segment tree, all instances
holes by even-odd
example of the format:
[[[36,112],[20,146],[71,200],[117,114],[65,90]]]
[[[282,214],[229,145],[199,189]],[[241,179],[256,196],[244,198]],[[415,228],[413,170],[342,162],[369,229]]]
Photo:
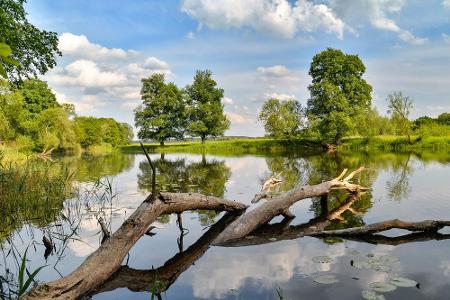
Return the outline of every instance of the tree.
[[[411,144],[411,123],[408,118],[413,107],[413,100],[408,96],[403,96],[402,92],[398,91],[394,92],[387,97],[388,105],[388,112],[391,116],[391,119],[396,126],[397,134],[403,135],[407,135],[409,141]]]
[[[439,115],[437,119],[437,122],[443,125],[450,125],[450,113],[443,113]]]
[[[135,111],[135,125],[139,128],[138,137],[141,139],[150,139],[157,140],[163,146],[165,141],[171,138],[182,139],[185,126],[185,107],[182,92],[175,84],[171,82],[166,84],[164,74],[153,74],[152,76],[142,79],[141,97],[143,102]]]
[[[25,109],[29,111],[32,114],[37,114],[47,109],[61,107],[61,106],[57,101],[56,96],[48,86],[46,82],[38,79],[29,79],[21,82],[19,89],[24,99],[25,103]]]
[[[307,107],[308,118],[312,124],[317,124],[317,128],[324,140],[335,143],[339,142],[342,137],[352,132],[356,128],[355,120],[360,116],[370,111],[371,107],[371,94],[372,88],[362,77],[365,71],[365,67],[360,58],[356,55],[345,54],[339,50],[329,48],[317,54],[313,58],[310,68],[309,73],[312,77],[312,84],[308,86],[310,93],[310,99],[308,100]]]
[[[300,103],[293,99],[281,101],[279,99],[271,98],[264,103],[258,118],[264,123],[265,131],[271,136],[278,139],[286,139],[290,140],[294,138],[298,135],[303,124],[303,111]]]
[[[224,113],[224,107],[221,101],[224,95],[224,90],[217,87],[216,81],[212,79],[212,74],[210,70],[200,71],[198,70],[194,78],[194,82],[185,88],[185,92],[187,97],[188,107],[188,118],[189,122],[188,129],[189,133],[193,136],[197,136],[201,138],[202,143],[204,143],[207,137],[210,136],[215,137],[223,135],[230,125],[229,121]]]
[[[6,61],[8,64],[4,65],[7,74],[12,81],[20,81],[31,76],[36,76],[39,74],[44,74],[56,65],[55,55],[62,55],[58,49],[58,40],[57,33],[38,29],[27,20],[24,8],[25,0],[0,0],[0,36],[3,42],[10,46],[12,53],[11,58],[19,64]]]
[[[7,64],[18,67],[19,63],[15,60],[10,57],[12,51],[9,45],[0,42],[0,76],[7,79],[8,78],[7,73],[5,68],[5,64]]]

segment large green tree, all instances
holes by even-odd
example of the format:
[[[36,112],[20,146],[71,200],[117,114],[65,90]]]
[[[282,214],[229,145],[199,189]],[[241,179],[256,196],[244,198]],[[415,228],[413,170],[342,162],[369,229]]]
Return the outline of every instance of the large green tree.
[[[171,138],[179,139],[183,137],[185,125],[185,105],[182,92],[173,82],[165,83],[165,79],[164,74],[154,74],[149,77],[142,79],[141,97],[143,102],[135,111],[135,125],[139,128],[138,135],[139,139],[149,139],[159,141],[163,146],[165,141]]]
[[[29,79],[20,83],[20,91],[23,96],[25,103],[25,108],[32,114],[37,114],[47,109],[59,107],[62,106],[58,103],[55,95],[46,82],[38,79]]]
[[[309,73],[312,78],[312,83],[308,88],[310,92],[310,98],[307,105],[308,118],[311,124],[316,124],[318,130],[325,141],[336,143],[344,136],[355,131],[356,126],[355,121],[360,116],[369,112],[371,108],[371,94],[372,88],[362,77],[365,72],[365,67],[360,58],[356,55],[346,54],[339,50],[329,48],[317,54],[313,58],[310,68]]]
[[[202,143],[210,136],[215,137],[223,135],[230,125],[229,121],[224,113],[224,106],[221,101],[222,101],[224,94],[224,90],[217,87],[217,83],[212,77],[212,73],[208,70],[200,71],[198,70],[194,77],[194,82],[185,88],[185,92],[187,97],[188,107],[188,131],[190,135],[200,137],[202,142]]]
[[[25,0],[0,0],[0,41],[10,46],[12,53],[10,57],[18,62],[18,64],[12,63],[8,63],[4,65],[9,78],[13,81],[18,81],[31,76],[36,76],[39,74],[44,74],[56,65],[56,56],[61,54],[58,49],[58,38],[56,33],[39,29],[27,21],[27,15],[24,8]]]
[[[290,140],[298,136],[303,125],[303,111],[299,102],[294,99],[290,99],[285,101],[280,101],[279,99],[271,98],[266,101],[263,105],[260,113],[259,118],[264,124],[265,131],[271,136],[278,139],[286,139]]]

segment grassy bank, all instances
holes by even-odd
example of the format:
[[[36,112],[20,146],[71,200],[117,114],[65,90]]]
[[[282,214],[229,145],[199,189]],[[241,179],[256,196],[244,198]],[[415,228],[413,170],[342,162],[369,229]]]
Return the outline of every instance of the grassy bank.
[[[354,137],[344,138],[339,148],[342,150],[361,151],[361,150],[368,151],[403,152],[404,151],[420,151],[424,150],[429,151],[441,151],[446,150],[450,151],[450,136],[438,137],[427,137],[423,138],[416,136],[411,137],[411,142],[409,142],[408,138],[403,136],[376,136],[371,138],[363,137]]]
[[[163,148],[159,144],[153,143],[145,144],[146,149],[150,152],[165,153],[204,153],[220,155],[228,155],[270,153],[277,154],[281,154],[288,151],[322,151],[321,143],[317,141],[307,140],[298,140],[294,141],[278,140],[268,138],[236,139],[209,141],[202,145],[199,141],[179,142],[168,142]],[[343,139],[342,143],[339,147],[339,151],[375,151],[394,152],[417,151],[423,150],[430,151],[441,151],[450,150],[450,137],[433,137],[421,138],[417,136],[412,137],[412,143],[409,143],[407,137],[399,136],[376,136],[371,138],[361,137],[348,137]],[[121,147],[122,152],[127,153],[141,153],[142,151],[139,144],[133,144]]]
[[[163,147],[155,143],[145,144],[146,149],[150,152],[167,153],[205,153],[219,155],[257,154],[262,153],[282,153],[287,151],[298,150],[306,151],[319,148],[318,147],[315,142],[303,140],[292,141],[282,140],[278,140],[267,138],[251,138],[246,139],[232,139],[226,140],[206,141],[204,145],[200,141],[178,142],[172,142],[168,143]],[[139,144],[133,144],[121,147],[122,152],[127,153],[141,153],[142,151]]]

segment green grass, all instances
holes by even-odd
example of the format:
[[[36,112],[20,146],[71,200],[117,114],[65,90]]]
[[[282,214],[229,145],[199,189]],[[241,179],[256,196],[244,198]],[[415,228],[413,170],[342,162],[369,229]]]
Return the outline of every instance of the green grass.
[[[371,138],[363,137],[354,137],[344,138],[340,147],[341,150],[362,151],[360,150],[387,151],[385,152],[392,151],[396,152],[403,151],[422,151],[420,150],[435,151],[450,150],[450,136],[438,136],[422,138],[418,136],[411,136],[411,144],[406,136],[376,136]]]
[[[199,154],[206,153],[210,154],[223,155],[258,154],[268,154],[272,153],[276,154],[283,153],[287,151],[298,150],[310,150],[315,148],[319,148],[317,143],[312,141],[306,140],[286,141],[288,140],[278,140],[267,138],[234,138],[236,139],[220,140],[214,140],[206,141],[203,145],[200,141],[178,142],[169,142],[163,147],[155,143],[145,144],[146,149],[150,152],[167,153],[195,153]],[[133,144],[121,147],[122,152],[127,153],[141,153],[142,150],[139,144]]]

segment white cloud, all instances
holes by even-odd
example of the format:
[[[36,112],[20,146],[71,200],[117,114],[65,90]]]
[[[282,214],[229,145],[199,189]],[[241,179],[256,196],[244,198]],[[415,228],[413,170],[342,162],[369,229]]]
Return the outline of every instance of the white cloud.
[[[224,97],[223,99],[223,103],[229,105],[230,105],[234,104],[234,100],[233,99],[228,97]]]
[[[186,37],[189,39],[194,39],[195,38],[195,34],[191,31],[187,33]]]
[[[165,61],[153,56],[146,56],[142,53],[132,50],[112,49],[90,42],[86,36],[69,33],[65,33],[60,36],[59,45],[65,59],[46,76],[51,87],[59,91],[60,95],[68,96],[73,101],[64,101],[75,104],[77,113],[87,114],[107,105],[120,101],[119,107],[130,109],[138,105],[140,98],[140,92],[141,78],[149,76],[154,73],[164,73],[169,79],[172,74],[169,64]]]
[[[251,117],[241,114],[230,112],[226,112],[226,114],[228,118],[232,124],[250,124],[256,122]]]
[[[273,65],[275,66],[267,67],[259,67],[257,68],[257,72],[262,75],[270,77],[283,77],[287,76],[291,74],[291,72],[286,66],[282,65]]]
[[[285,38],[292,38],[299,32],[312,32],[320,29],[333,34],[342,39],[346,27],[343,21],[335,16],[332,10],[327,6],[323,4],[318,4],[305,0],[299,0],[292,4],[286,0],[226,0],[222,1],[208,0],[183,0],[181,8],[186,13],[203,24],[211,28],[250,28],[258,32],[267,33]]]
[[[413,33],[398,26],[393,20],[388,17],[388,14],[399,13],[406,4],[406,0],[329,0],[330,6],[337,15],[341,18],[348,21],[352,19],[359,18],[364,22],[368,19],[373,27],[383,30],[390,31],[396,33],[400,40],[415,45],[420,45],[425,43],[428,39],[415,36]]]
[[[69,56],[77,58],[92,59],[96,60],[117,59],[125,59],[129,57],[137,54],[137,52],[132,50],[127,51],[122,49],[116,48],[107,48],[95,43],[90,42],[85,35],[77,35],[70,33],[66,32],[61,34],[59,38],[59,48],[64,56]]]
[[[295,95],[291,95],[282,93],[266,93],[266,97],[264,98],[268,99],[273,98],[278,99],[282,101],[288,100],[291,99],[296,99]]]
[[[450,8],[450,0],[443,0],[442,3],[442,5],[446,8]]]

